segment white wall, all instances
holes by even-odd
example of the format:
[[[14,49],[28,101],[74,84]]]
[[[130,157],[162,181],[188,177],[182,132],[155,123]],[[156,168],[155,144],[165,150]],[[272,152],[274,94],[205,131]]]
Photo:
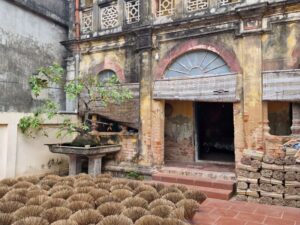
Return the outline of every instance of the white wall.
[[[0,179],[8,177],[13,177],[27,175],[36,175],[51,172],[63,172],[68,170],[68,158],[62,155],[50,153],[48,149],[44,144],[49,143],[58,143],[71,141],[72,137],[68,137],[61,140],[56,139],[56,132],[58,124],[62,123],[62,118],[59,118],[52,121],[49,121],[43,126],[49,129],[49,137],[39,136],[35,139],[27,137],[23,134],[22,134],[18,128],[18,123],[20,118],[29,114],[15,113],[0,113]],[[69,116],[72,120],[76,121],[78,116]],[[61,162],[59,165],[55,162]]]

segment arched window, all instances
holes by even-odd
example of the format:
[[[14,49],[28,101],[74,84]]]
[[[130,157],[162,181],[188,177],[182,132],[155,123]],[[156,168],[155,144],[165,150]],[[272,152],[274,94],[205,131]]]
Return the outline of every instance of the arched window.
[[[183,55],[178,58],[170,65],[165,74],[165,78],[187,77],[188,76],[199,76],[207,74],[221,74],[230,73],[230,69],[224,60],[218,55],[213,52],[209,51],[195,51]]]
[[[109,80],[114,74],[115,76],[115,72],[111,70],[105,70],[101,71],[98,75],[98,81],[101,82],[105,82]]]

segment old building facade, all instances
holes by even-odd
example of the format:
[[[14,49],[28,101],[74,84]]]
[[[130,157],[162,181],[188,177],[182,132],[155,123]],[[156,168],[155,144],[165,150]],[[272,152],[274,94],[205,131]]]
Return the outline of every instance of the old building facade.
[[[286,157],[283,147],[284,143],[299,136],[300,129],[299,85],[300,67],[300,50],[299,46],[300,34],[300,6],[298,1],[285,1],[281,0],[267,1],[245,0],[157,0],[153,1],[131,0],[84,0],[80,2],[75,0],[71,4],[74,14],[69,40],[64,43],[73,55],[75,64],[82,75],[91,73],[107,76],[115,73],[123,83],[134,90],[135,99],[121,106],[112,106],[113,111],[108,112],[96,107],[94,112],[107,118],[126,124],[138,133],[128,132],[123,135],[123,149],[116,159],[115,163],[106,168],[124,170],[125,163],[149,167],[167,165],[174,162],[183,165],[211,162],[238,166],[245,162],[244,152],[252,152],[281,159]]]

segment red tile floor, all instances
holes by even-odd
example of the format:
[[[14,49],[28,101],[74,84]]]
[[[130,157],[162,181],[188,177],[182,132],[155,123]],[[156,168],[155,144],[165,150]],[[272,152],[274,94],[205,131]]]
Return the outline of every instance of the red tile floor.
[[[285,207],[264,205],[244,202],[236,201],[229,201],[213,199],[208,199],[203,203],[201,204],[199,212],[195,216],[193,220],[193,225],[263,225],[300,225],[300,209],[296,208],[291,208]]]

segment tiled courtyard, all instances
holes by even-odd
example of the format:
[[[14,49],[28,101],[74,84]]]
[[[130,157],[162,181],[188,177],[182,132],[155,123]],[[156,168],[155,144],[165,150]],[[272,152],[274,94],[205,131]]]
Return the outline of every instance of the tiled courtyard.
[[[276,206],[263,205],[251,203],[235,201],[229,201],[213,199],[208,199],[201,205],[200,210],[195,216],[193,220],[194,225],[258,225],[262,224],[269,225],[300,225],[300,209]]]

